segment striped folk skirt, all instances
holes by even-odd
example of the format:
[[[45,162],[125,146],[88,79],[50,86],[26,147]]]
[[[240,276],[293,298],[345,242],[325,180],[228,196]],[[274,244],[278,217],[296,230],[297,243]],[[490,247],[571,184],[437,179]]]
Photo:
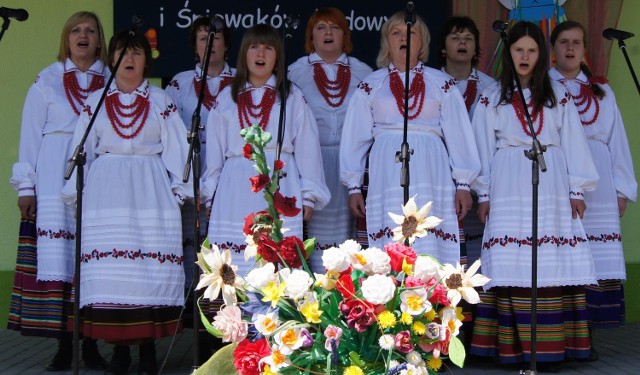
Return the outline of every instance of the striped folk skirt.
[[[71,293],[72,288],[70,283],[59,281],[37,281],[37,265],[36,226],[35,222],[23,219],[20,225],[16,267],[15,272],[7,328],[18,331],[23,335],[53,338],[60,338],[67,325],[67,317],[72,310]]]
[[[592,285],[586,286],[586,298],[589,323],[590,327],[595,328],[615,328],[620,326],[625,320],[625,311],[624,288],[621,280],[598,280],[598,285]]]
[[[86,337],[103,340],[108,343],[116,345],[136,345],[180,333],[183,327],[180,322],[181,306],[152,306],[97,303],[85,306],[81,310],[81,333]],[[73,327],[73,318],[69,318],[69,327]]]
[[[470,354],[486,357],[498,358],[501,363],[512,363],[531,362],[531,289],[518,287],[496,287],[479,295],[482,301],[477,308]],[[590,347],[584,286],[566,286],[538,288],[536,358],[537,362],[558,362],[568,359],[577,359],[588,358],[590,354]]]

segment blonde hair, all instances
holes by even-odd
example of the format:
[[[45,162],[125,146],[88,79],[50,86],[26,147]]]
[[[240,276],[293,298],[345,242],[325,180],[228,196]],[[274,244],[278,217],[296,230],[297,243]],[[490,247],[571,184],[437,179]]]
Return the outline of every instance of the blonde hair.
[[[376,64],[378,68],[381,68],[389,66],[392,60],[388,40],[389,33],[391,29],[405,23],[404,17],[406,12],[400,11],[391,16],[382,27],[381,31],[380,50],[376,59]],[[427,61],[429,52],[430,34],[427,26],[420,16],[416,15],[416,21],[412,28],[415,28],[419,33],[422,40],[422,44],[418,56],[419,61],[425,62]]]
[[[74,28],[79,24],[89,19],[93,19],[96,23],[99,40],[98,41],[99,45],[96,51],[96,59],[106,61],[107,51],[103,28],[101,23],[98,17],[95,13],[87,11],[80,11],[70,16],[64,26],[61,35],[59,52],[57,58],[58,61],[62,62],[70,57],[69,35]]]

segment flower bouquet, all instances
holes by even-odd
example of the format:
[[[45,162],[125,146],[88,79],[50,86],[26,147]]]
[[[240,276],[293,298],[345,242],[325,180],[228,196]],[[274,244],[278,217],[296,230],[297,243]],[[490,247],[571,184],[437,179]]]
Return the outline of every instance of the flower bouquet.
[[[232,362],[236,372],[243,375],[274,374],[338,374],[343,375],[384,374],[434,374],[441,368],[443,356],[448,356],[452,363],[462,367],[465,358],[464,347],[457,337],[462,321],[461,308],[456,306],[462,298],[471,303],[479,303],[479,297],[474,287],[483,285],[489,280],[476,272],[481,264],[477,260],[466,273],[462,266],[442,265],[433,257],[416,253],[411,247],[400,242],[386,245],[384,249],[372,248],[362,249],[355,241],[349,240],[339,246],[325,250],[322,256],[325,273],[311,273],[305,261],[314,247],[313,240],[303,241],[293,236],[286,237],[281,216],[296,216],[295,198],[283,197],[278,191],[278,174],[284,165],[277,160],[270,176],[263,149],[272,137],[257,125],[243,130],[242,135],[246,141],[245,156],[255,162],[258,176],[251,178],[252,191],[264,191],[267,209],[248,216],[245,221],[244,231],[248,244],[244,258],[255,257],[256,266],[244,278],[236,274],[237,267],[230,263],[230,250],[222,251],[205,241],[197,262],[203,271],[198,288],[206,287],[204,298],[215,299],[222,292],[224,304],[211,323],[202,313],[203,323],[210,333],[235,345],[227,348],[227,358],[217,358],[216,367],[221,366],[220,361]],[[400,227],[394,229],[394,239],[408,243],[427,234],[427,230],[439,224],[441,219],[428,217],[431,201],[418,211],[414,196],[403,208],[404,215],[389,214]]]

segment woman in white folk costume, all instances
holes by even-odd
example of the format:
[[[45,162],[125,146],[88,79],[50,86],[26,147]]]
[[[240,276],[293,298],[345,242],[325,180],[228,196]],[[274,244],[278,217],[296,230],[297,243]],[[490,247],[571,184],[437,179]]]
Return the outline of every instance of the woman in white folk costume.
[[[83,335],[116,344],[106,373],[126,374],[131,362],[129,345],[140,345],[139,373],[155,374],[157,370],[154,340],[174,334],[179,327],[179,317],[183,302],[184,280],[180,207],[193,191],[191,183],[182,183],[182,175],[187,153],[186,130],[169,95],[159,88],[151,86],[145,78],[151,67],[151,48],[143,34],[131,36],[126,31],[115,34],[110,40],[108,60],[112,70],[120,55],[124,56],[104,101],[86,141],[87,167],[83,206],[82,240],[81,323]],[[96,93],[89,97],[75,133],[73,144],[78,144],[94,112],[100,95]],[[70,205],[76,201],[75,174],[63,189],[63,197]],[[129,47],[123,50],[128,39]]]
[[[624,256],[621,239],[620,217],[624,214],[628,200],[635,202],[637,198],[637,187],[628,140],[614,94],[609,86],[603,78],[593,76],[583,61],[586,53],[586,33],[582,25],[574,21],[567,21],[557,25],[551,35],[551,41],[556,60],[556,67],[549,71],[550,79],[559,81],[567,88],[578,110],[591,153],[600,177],[597,188],[584,194],[584,199],[588,208],[582,221],[593,256],[599,285],[587,286],[586,293],[590,327],[617,327],[624,319],[624,296],[622,282],[626,277]]]
[[[478,70],[477,66],[480,56],[479,31],[472,18],[461,16],[453,16],[444,25],[440,40],[440,47],[442,55],[442,70],[455,80],[455,84],[462,95],[470,118],[472,118],[480,94],[491,84],[495,82],[493,78]],[[477,198],[474,193],[473,198],[474,204],[471,211],[465,216],[461,230],[461,264],[472,264],[475,260],[480,258],[480,250],[483,232],[483,226],[476,215],[477,205]]]
[[[176,74],[165,89],[172,98],[187,130],[190,131],[192,124],[192,117],[196,108],[201,89],[207,41],[209,37],[210,17],[201,17],[193,21],[189,34],[189,43],[194,52],[197,63],[193,70],[186,71]],[[204,97],[200,111],[200,125],[204,128],[210,111],[220,92],[230,84],[236,71],[227,64],[227,52],[231,43],[231,31],[222,23],[222,30],[216,30],[206,71],[206,84],[204,88]],[[184,258],[185,286],[187,293],[192,288],[194,265],[194,207],[191,201],[187,201],[182,207],[182,234]],[[202,199],[199,219],[201,240],[205,240],[208,219],[207,212]],[[199,347],[202,351],[200,359],[205,360],[209,358],[209,345],[205,341],[216,340],[204,331],[199,337],[203,340]],[[201,129],[200,134],[201,147],[200,151],[201,173],[206,170],[206,136],[205,131]],[[193,303],[190,298],[186,300],[186,309],[182,316],[186,327],[192,327],[192,309]],[[218,311],[221,299],[206,309],[210,311]],[[205,307],[206,301],[201,301],[201,306]]]
[[[531,162],[523,153],[531,148],[531,134],[528,128],[519,94],[513,82],[518,79],[526,99],[536,135],[546,150],[544,156],[548,171],[540,173],[538,219],[538,312],[537,340],[537,357],[541,370],[555,370],[565,358],[587,358],[589,354],[584,286],[595,283],[595,269],[581,220],[585,210],[583,192],[595,188],[598,178],[577,112],[566,89],[560,84],[549,80],[544,35],[538,26],[529,22],[518,22],[509,32],[508,40],[516,71],[515,78],[509,67],[507,54],[503,55],[500,81],[483,92],[475,111],[472,125],[476,134],[482,169],[473,186],[480,199],[478,214],[481,220],[486,221],[482,251],[482,272],[492,280],[485,286],[486,292],[480,295],[483,302],[477,306],[471,354],[496,357],[503,363],[530,362],[530,331],[532,196]]]
[[[234,264],[238,265],[238,273],[243,276],[253,265],[254,259],[245,260],[246,241],[243,234],[244,218],[251,213],[267,209],[262,192],[252,193],[249,178],[256,175],[253,161],[246,159],[243,152],[245,141],[240,135],[241,129],[257,124],[273,135],[272,141],[266,146],[267,160],[271,167],[274,161],[280,109],[280,92],[284,69],[283,52],[281,38],[276,30],[262,23],[247,30],[241,43],[237,65],[237,71],[232,85],[220,94],[207,122],[207,169],[203,177],[202,193],[207,205],[211,205],[215,194],[210,216],[208,238],[212,244],[216,244],[222,249],[231,249]],[[283,170],[286,176],[280,179],[280,190],[284,196],[297,197],[297,206],[303,208],[297,216],[284,218],[283,227],[291,230],[286,234],[302,238],[302,222],[311,218],[314,208],[322,209],[330,199],[330,193],[325,184],[317,128],[313,115],[298,87],[287,84],[286,127],[283,139],[281,158],[285,165]]]
[[[325,179],[331,193],[331,200],[322,210],[316,210],[308,225],[308,237],[316,237],[316,250],[310,260],[311,268],[317,272],[325,272],[321,258],[322,250],[342,243],[346,240],[354,237],[354,220],[348,207],[348,189],[339,182],[339,148],[344,118],[350,98],[357,88],[357,84],[372,71],[370,67],[357,59],[346,54],[351,52],[352,46],[348,24],[344,14],[336,8],[321,8],[314,12],[308,22],[305,37],[305,48],[309,55],[300,58],[289,67],[288,78],[300,87],[316,119],[321,147]]]
[[[426,237],[417,239],[413,246],[420,253],[430,253],[444,263],[457,263],[460,255],[457,212],[462,219],[471,207],[469,185],[480,169],[476,147],[464,102],[452,79],[442,72],[425,66],[428,51],[429,33],[423,20],[418,16],[411,35],[408,144],[414,150],[410,165],[410,196],[416,195],[420,205],[433,200],[433,205],[429,214],[445,220]],[[349,205],[354,215],[366,215],[369,245],[382,248],[385,244],[393,242],[392,229],[397,226],[387,212],[397,212],[403,204],[403,189],[400,185],[400,164],[395,162],[395,153],[400,150],[403,136],[404,78],[407,32],[403,11],[395,14],[382,26],[381,49],[376,64],[381,68],[365,78],[352,98],[346,115],[340,151],[341,181],[347,186],[350,193]],[[366,208],[361,192],[367,152],[370,148],[369,192]]]
[[[85,100],[90,93],[104,87],[108,74],[104,61],[106,57],[106,46],[102,26],[97,16],[91,12],[82,11],[74,14],[66,21],[62,32],[58,60],[40,73],[28,92],[23,111],[18,163],[14,164],[13,173],[10,182],[19,194],[18,204],[22,219],[14,287],[9,315],[8,328],[20,331],[24,335],[58,338],[58,350],[46,370],[51,371],[62,371],[70,368],[73,354],[71,332],[67,332],[67,317],[72,310],[71,287],[74,272],[75,226],[74,210],[63,203],[60,194],[63,186],[66,167],[74,146],[71,142],[78,118],[83,109]],[[99,370],[105,368],[106,363],[98,352],[95,340],[83,339],[82,356],[87,367]]]

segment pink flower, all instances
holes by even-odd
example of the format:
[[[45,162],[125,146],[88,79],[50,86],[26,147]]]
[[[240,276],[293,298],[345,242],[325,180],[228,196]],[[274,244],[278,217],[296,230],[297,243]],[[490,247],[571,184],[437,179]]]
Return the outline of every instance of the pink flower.
[[[413,276],[407,276],[405,280],[404,285],[406,288],[425,287],[426,287],[426,284],[420,279]]]
[[[223,333],[223,342],[239,342],[245,339],[248,333],[248,324],[242,318],[242,314],[240,308],[234,305],[222,308],[214,318],[212,325],[217,329]]]
[[[331,352],[332,351],[332,341],[336,342],[335,343],[335,347],[339,346],[340,338],[343,333],[342,329],[334,325],[330,325],[325,329],[324,334],[326,338],[325,345],[325,349]]]
[[[396,349],[402,353],[408,353],[414,350],[414,346],[411,340],[411,336],[409,331],[405,330],[400,332],[395,335],[394,340],[395,345]]]
[[[391,267],[393,271],[398,272],[402,271],[403,261],[405,259],[407,264],[415,264],[416,259],[417,255],[414,250],[410,247],[397,243],[391,243],[384,246],[384,249],[387,253],[391,259]]]
[[[430,343],[422,342],[418,343],[418,346],[424,351],[428,353],[433,351],[434,358],[439,358],[440,354],[447,355],[449,352],[449,345],[451,338],[451,333],[448,329],[444,328],[446,332],[445,339],[434,343]]]

